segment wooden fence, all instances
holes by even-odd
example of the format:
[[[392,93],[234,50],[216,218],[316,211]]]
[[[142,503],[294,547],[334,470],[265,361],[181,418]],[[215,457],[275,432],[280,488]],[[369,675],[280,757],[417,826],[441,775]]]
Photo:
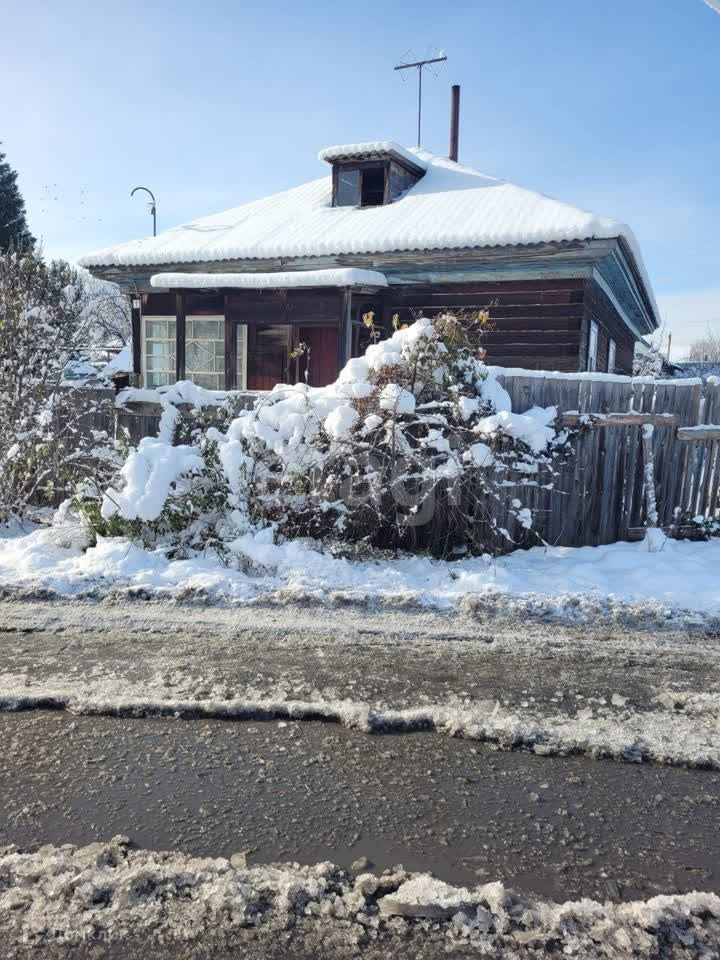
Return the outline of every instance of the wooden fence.
[[[115,390],[111,388],[86,388],[75,385],[52,389],[57,401],[52,408],[53,428],[58,436],[66,432],[66,443],[70,449],[88,448],[88,453],[75,461],[75,471],[67,465],[63,468],[55,463],[53,482],[50,488],[44,486],[36,491],[31,500],[36,505],[57,507],[74,492],[74,482],[78,477],[94,475],[97,460],[92,456],[92,449],[98,436],[104,433],[111,439],[115,434],[116,426],[113,410],[115,399]]]
[[[654,417],[653,446],[659,526],[669,526],[673,521],[676,509],[691,516],[720,517],[720,430],[698,430],[699,425],[720,424],[720,381],[678,380],[663,381],[598,374],[564,374],[514,370],[502,372],[499,378],[509,392],[515,412],[524,412],[535,406],[556,406],[561,415],[576,410],[580,416],[634,413]],[[533,511],[539,532],[548,543],[569,546],[598,545],[632,538],[635,531],[645,523],[645,480],[640,425],[618,423],[602,428],[603,417],[598,417],[595,429],[581,430],[577,438],[575,459],[562,468],[552,490],[527,490],[522,498]],[[508,515],[495,518],[516,538],[522,540],[522,532]]]
[[[546,542],[566,546],[598,545],[631,538],[645,522],[645,491],[644,464],[640,423],[628,423],[633,417],[607,415],[640,414],[655,421],[652,442],[655,465],[655,481],[660,527],[672,524],[676,509],[689,516],[720,517],[720,430],[702,430],[703,425],[720,425],[720,380],[677,380],[659,381],[602,374],[562,374],[497,368],[499,379],[511,396],[513,412],[524,412],[533,407],[555,406],[567,422],[594,420],[594,429],[581,427],[577,437],[575,455],[561,470],[551,490],[528,488],[522,492],[522,502],[533,510],[536,528]],[[116,425],[127,430],[134,445],[143,436],[157,433],[160,410],[158,404],[134,403],[116,411]],[[497,524],[507,529],[514,540],[522,543],[527,536],[502,504],[494,514]],[[111,414],[89,414],[87,429],[113,431]],[[247,393],[240,400],[250,407],[258,395]]]

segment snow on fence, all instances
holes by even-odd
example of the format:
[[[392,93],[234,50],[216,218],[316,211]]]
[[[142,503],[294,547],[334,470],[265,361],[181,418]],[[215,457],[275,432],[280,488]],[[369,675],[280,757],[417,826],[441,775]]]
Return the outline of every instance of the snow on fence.
[[[567,546],[598,545],[631,538],[645,524],[645,485],[641,423],[651,421],[658,524],[669,527],[678,508],[684,516],[720,517],[720,428],[712,426],[720,423],[720,380],[712,377],[704,386],[700,379],[659,381],[602,374],[569,374],[496,368],[500,379],[511,397],[513,411],[524,412],[534,406],[555,406],[568,426],[582,425],[576,442],[576,455],[559,473],[551,490],[528,487],[522,501],[532,508],[538,533],[549,543]],[[136,444],[142,436],[158,433],[160,404],[135,402],[116,410],[116,425],[128,431],[131,443]],[[529,538],[502,504],[492,505],[494,520],[520,544]],[[99,423],[100,414],[94,414],[93,429],[112,429],[111,423]],[[257,393],[241,396],[248,406],[255,401]]]
[[[677,507],[686,516],[720,517],[720,431],[707,429],[709,425],[720,424],[720,381],[713,377],[704,385],[699,379],[658,381],[601,374],[560,374],[506,369],[500,377],[513,402],[513,409],[522,412],[533,406],[556,405],[560,414],[578,413],[582,420],[594,422],[595,429],[580,430],[574,460],[561,469],[552,490],[528,490],[524,498],[535,512],[537,529],[548,543],[570,546],[598,545],[631,538],[645,522],[645,485],[641,421],[653,420],[652,440],[658,520],[660,527],[672,524]],[[511,518],[496,518],[509,528],[511,535],[521,538],[521,532],[511,526]],[[643,414],[637,418],[607,415]],[[568,425],[576,418],[566,417]]]

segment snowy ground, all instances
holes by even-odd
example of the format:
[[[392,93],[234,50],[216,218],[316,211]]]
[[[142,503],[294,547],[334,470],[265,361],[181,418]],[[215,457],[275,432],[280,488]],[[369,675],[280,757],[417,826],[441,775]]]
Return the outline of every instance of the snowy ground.
[[[302,540],[274,546],[266,533],[241,538],[235,546],[244,570],[229,569],[212,556],[170,562],[161,550],[150,551],[122,539],[105,539],[85,551],[64,527],[49,527],[22,534],[6,532],[0,553],[0,590],[10,593],[38,591],[77,596],[100,596],[120,593],[241,604],[262,601],[320,601],[418,605],[434,609],[479,608],[488,613],[522,612],[579,621],[631,612],[659,620],[676,615],[714,618],[720,616],[720,539],[697,543],[666,540],[659,551],[651,552],[644,542],[615,544],[593,548],[532,548],[497,560],[487,557],[445,563],[418,556],[373,562],[339,559]]]
[[[720,543],[667,542],[655,553],[641,543],[575,550],[537,548],[496,561],[482,558],[443,563],[415,557],[371,563],[343,561],[300,541],[277,547],[264,536],[242,538],[243,570],[229,570],[211,558],[175,561],[122,540],[105,540],[87,551],[72,528],[57,526],[6,534],[0,543],[0,796],[0,955],[89,958],[211,958],[374,960],[481,956],[525,960],[555,953],[582,958],[711,958],[720,949],[720,861],[714,827],[720,802]],[[373,873],[350,863],[366,854],[378,864]],[[141,849],[107,839],[114,833],[129,834]],[[428,869],[461,887],[436,881]],[[249,867],[240,851],[254,851]]]
[[[425,875],[411,875],[399,867],[378,876],[366,872],[348,873],[327,862],[308,867],[290,864],[255,868],[220,857],[212,859],[129,849],[124,837],[78,849],[47,846],[34,854],[11,851],[0,856],[0,943],[5,943],[5,957],[26,956],[33,945],[43,956],[148,957],[182,956],[276,958],[425,958],[487,956],[509,960],[554,954],[584,958],[713,957],[720,933],[720,898],[713,894],[657,897],[645,902],[614,904],[585,899],[562,904],[512,893],[498,881],[471,887],[453,887]]]
[[[167,603],[7,602],[3,605],[3,665],[0,674],[0,709],[11,710],[52,707],[78,714],[116,716],[171,716],[241,719],[327,719],[364,732],[431,730],[508,749],[527,749],[542,755],[575,754],[720,769],[720,650],[715,629],[701,627],[607,625],[585,626],[533,624],[521,617],[506,625],[458,613],[379,611],[370,616],[363,608],[265,607],[242,608],[188,607]]]
[[[714,824],[720,798],[720,643],[713,623],[670,617],[661,624],[622,619],[583,623],[487,619],[482,610],[379,606],[256,603],[250,608],[159,600],[128,603],[117,590],[99,598],[6,599],[0,605],[3,830],[0,843],[18,843],[25,852],[0,851],[0,954],[23,957],[33,942],[45,957],[146,957],[149,942],[156,957],[408,958],[545,956],[550,949],[579,957],[712,957],[720,942],[716,894],[720,892]],[[391,861],[421,872],[433,869],[467,889],[457,893],[426,878],[403,890],[405,874],[370,891],[348,872],[351,857],[390,851],[393,838],[400,849]],[[262,865],[262,859],[296,859],[308,865],[330,857],[344,867]],[[250,869],[223,859],[254,844],[259,852]],[[135,852],[106,842],[111,833],[128,833],[145,848]],[[469,855],[469,876],[439,868]],[[100,840],[91,850],[56,849],[67,841],[81,845]],[[505,888],[474,887],[497,879]],[[172,853],[152,853],[167,843]]]

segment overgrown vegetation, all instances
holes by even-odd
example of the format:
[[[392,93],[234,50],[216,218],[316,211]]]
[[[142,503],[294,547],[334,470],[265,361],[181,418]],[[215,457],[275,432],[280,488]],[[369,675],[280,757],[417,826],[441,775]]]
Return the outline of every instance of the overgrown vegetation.
[[[94,428],[94,422],[101,422],[111,402],[88,383],[88,390],[63,387],[65,365],[80,355],[93,322],[92,302],[82,277],[64,262],[45,263],[37,253],[9,250],[0,255],[0,522],[24,516],[30,504],[57,501],[59,491],[66,491],[82,480],[95,491],[102,488],[119,464],[108,432]]]
[[[552,482],[555,461],[569,451],[567,434],[555,435],[554,408],[513,415],[507,394],[483,365],[482,336],[488,321],[486,312],[424,319],[380,342],[376,335],[365,356],[349,362],[333,386],[315,390],[304,384],[277,388],[248,411],[212,408],[167,419],[172,431],[160,440],[148,439],[128,459],[116,484],[106,492],[99,523],[129,524],[136,533],[139,519],[145,542],[165,542],[175,553],[210,546],[231,560],[236,539],[247,531],[271,527],[279,538],[310,537],[331,544],[389,550],[425,551],[444,557],[489,551],[514,539],[534,540],[532,511],[522,502],[528,490]],[[171,455],[165,447],[174,439]]]

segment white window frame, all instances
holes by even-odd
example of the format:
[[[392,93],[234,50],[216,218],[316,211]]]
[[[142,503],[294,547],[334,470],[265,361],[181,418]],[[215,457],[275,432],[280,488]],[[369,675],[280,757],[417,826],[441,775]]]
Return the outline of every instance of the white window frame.
[[[609,339],[608,354],[608,372],[612,374],[615,372],[616,358],[616,341],[612,338]]]
[[[236,344],[237,361],[236,372],[236,386],[238,390],[247,390],[247,376],[248,328],[246,324],[238,324],[236,327],[236,334],[237,339]]]
[[[588,343],[587,363],[586,367],[587,371],[592,372],[597,369],[597,359],[599,336],[599,327],[596,321],[590,321],[590,327]]]
[[[177,342],[177,329],[175,325],[175,338],[151,338],[157,342],[172,343],[172,352],[170,353],[171,367],[166,370],[156,370],[151,371],[148,369],[147,342],[147,322],[170,321],[176,325],[177,321],[176,315],[143,315],[141,329],[141,354],[143,377],[143,383],[146,388],[153,389],[161,384],[149,384],[149,373],[161,373],[167,377],[167,383],[172,384],[176,382]]]
[[[224,327],[225,319],[224,314],[187,314],[185,318],[185,379],[198,384],[197,378],[204,377],[216,378],[215,385],[209,387],[205,384],[199,384],[207,389],[224,390]],[[221,353],[222,361],[220,369],[207,370],[197,369],[192,369],[189,362],[190,358],[190,347],[194,340],[197,344],[221,344],[222,348]],[[193,327],[196,322],[215,322],[220,335],[215,338],[211,339],[199,339],[192,336]],[[216,354],[213,348],[212,359],[216,360]]]

